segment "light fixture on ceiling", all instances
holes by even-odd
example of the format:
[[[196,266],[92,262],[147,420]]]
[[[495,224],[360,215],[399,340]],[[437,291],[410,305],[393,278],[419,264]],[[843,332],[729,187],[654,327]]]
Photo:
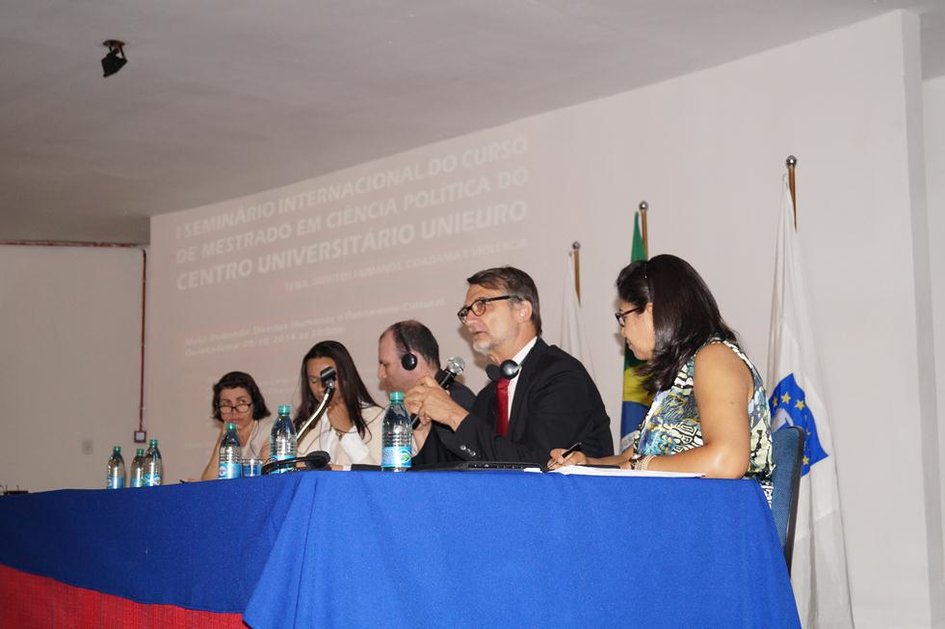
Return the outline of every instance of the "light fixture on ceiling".
[[[125,42],[114,39],[103,40],[103,45],[107,47],[109,51],[101,61],[104,74],[103,76],[107,77],[118,72],[127,62],[123,49]]]

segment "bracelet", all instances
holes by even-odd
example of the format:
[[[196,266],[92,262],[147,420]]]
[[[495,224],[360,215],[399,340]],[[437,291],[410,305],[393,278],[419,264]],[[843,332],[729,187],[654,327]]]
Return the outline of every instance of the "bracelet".
[[[647,455],[640,458],[634,460],[632,467],[633,470],[642,471],[646,471],[651,461],[656,456],[652,455]]]

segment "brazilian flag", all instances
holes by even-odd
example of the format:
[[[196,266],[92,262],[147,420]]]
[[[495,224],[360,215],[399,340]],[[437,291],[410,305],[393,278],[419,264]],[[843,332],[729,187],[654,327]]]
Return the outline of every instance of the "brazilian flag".
[[[623,400],[621,418],[621,449],[625,449],[631,445],[636,433],[640,427],[652,400],[652,396],[643,388],[642,379],[638,373],[638,367],[643,363],[636,358],[628,346],[625,346],[624,374],[623,383]],[[631,261],[646,260],[647,255],[640,228],[640,214],[636,212],[634,218],[634,228],[631,255]]]

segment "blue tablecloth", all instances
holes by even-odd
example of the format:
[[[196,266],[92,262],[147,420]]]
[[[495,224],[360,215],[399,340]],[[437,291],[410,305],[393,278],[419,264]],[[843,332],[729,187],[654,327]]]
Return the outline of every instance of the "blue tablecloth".
[[[648,626],[799,627],[794,600],[771,515],[759,487],[751,481],[638,478],[600,478],[503,472],[430,473],[320,472],[118,491],[63,491],[0,498],[0,564],[143,603],[163,603],[208,611],[241,612],[252,627],[313,626],[535,626],[553,623]]]

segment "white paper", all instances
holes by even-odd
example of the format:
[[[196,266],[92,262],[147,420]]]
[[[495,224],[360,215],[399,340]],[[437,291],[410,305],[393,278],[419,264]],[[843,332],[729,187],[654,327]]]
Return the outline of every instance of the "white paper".
[[[569,465],[547,472],[570,475],[604,476],[625,477],[652,477],[675,478],[696,478],[705,476],[701,473],[679,472],[673,472],[649,470],[635,470],[616,468],[594,467],[575,465]]]

